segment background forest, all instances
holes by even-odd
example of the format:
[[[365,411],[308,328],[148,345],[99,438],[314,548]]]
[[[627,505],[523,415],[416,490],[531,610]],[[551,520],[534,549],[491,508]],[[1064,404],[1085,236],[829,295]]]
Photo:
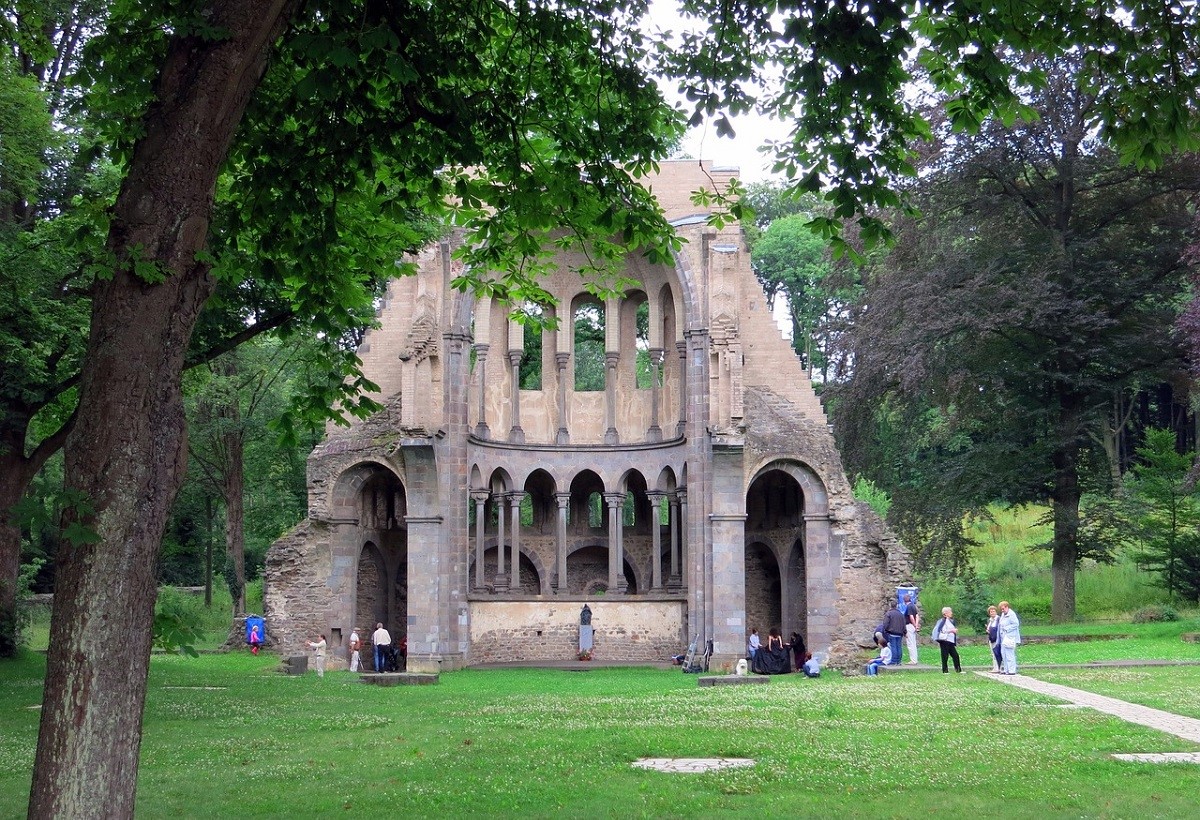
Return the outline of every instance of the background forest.
[[[796,354],[808,364],[833,422],[848,471],[858,478],[856,493],[888,518],[914,554],[919,582],[938,599],[978,618],[987,601],[1007,596],[1026,618],[1116,617],[1159,599],[1194,606],[1200,596],[1200,532],[1195,484],[1196,422],[1192,392],[1196,329],[1193,303],[1200,162],[1194,154],[1172,157],[1152,172],[1130,168],[1098,141],[1097,102],[1101,89],[1079,87],[1075,61],[1032,61],[1041,83],[1023,90],[1024,112],[1011,125],[992,121],[965,135],[947,128],[944,100],[930,99],[925,107],[936,137],[922,153],[908,192],[913,209],[891,215],[897,242],[852,261],[834,259],[807,226],[824,213],[816,202],[789,198],[773,185],[752,186],[749,196],[758,218],[751,240],[755,269],[769,296],[788,305]]]

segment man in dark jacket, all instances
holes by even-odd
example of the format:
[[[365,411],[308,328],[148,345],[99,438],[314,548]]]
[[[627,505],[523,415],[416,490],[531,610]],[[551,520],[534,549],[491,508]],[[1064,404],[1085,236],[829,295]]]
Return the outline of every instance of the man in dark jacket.
[[[891,658],[888,665],[899,665],[900,661],[903,640],[906,628],[906,619],[904,615],[899,609],[897,603],[893,602],[884,619],[884,628],[887,641],[891,651]]]

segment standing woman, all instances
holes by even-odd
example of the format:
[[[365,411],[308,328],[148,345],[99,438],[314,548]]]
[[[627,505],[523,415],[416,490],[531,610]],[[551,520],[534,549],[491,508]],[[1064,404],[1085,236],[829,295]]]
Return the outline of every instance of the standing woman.
[[[793,655],[796,672],[802,671],[803,664],[807,650],[804,639],[798,631],[794,631],[791,636],[791,648]]]
[[[1001,674],[1012,675],[1017,674],[1016,649],[1021,642],[1019,619],[1006,600],[999,603],[1000,613],[998,624],[999,638],[1001,657]]]
[[[349,643],[349,647],[351,652],[350,667],[350,672],[359,672],[361,667],[361,657],[360,653],[361,647],[361,639],[357,628],[354,628],[351,633]]]
[[[948,659],[953,658],[955,671],[961,674],[962,670],[959,655],[956,647],[957,641],[957,628],[953,620],[952,607],[944,607],[942,611],[942,617],[935,625],[932,635],[933,639],[939,644],[941,651],[941,661],[943,673],[948,673]]]
[[[310,641],[306,642],[313,651],[314,659],[314,665],[319,677],[323,678],[325,669],[325,654],[327,646],[325,635],[323,633],[316,642]]]
[[[1000,671],[1001,653],[998,623],[999,619],[996,606],[988,606],[988,619],[986,631],[993,658],[992,671],[994,673]]]

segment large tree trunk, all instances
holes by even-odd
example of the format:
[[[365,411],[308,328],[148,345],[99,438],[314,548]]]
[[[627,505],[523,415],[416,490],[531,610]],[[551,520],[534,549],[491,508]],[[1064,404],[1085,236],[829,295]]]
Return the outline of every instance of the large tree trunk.
[[[4,449],[5,445],[0,443],[0,657],[10,657],[16,652],[17,630],[16,592],[20,563],[20,529],[12,519],[12,509],[24,496],[28,483],[20,466],[20,454]]]
[[[224,491],[226,502],[226,543],[228,559],[232,564],[235,589],[233,596],[233,616],[246,613],[244,538],[244,454],[243,430],[232,430],[226,434],[225,450],[227,458]],[[233,416],[238,415],[235,405]]]
[[[52,453],[57,451],[68,428],[64,427],[46,440],[28,457],[24,453],[24,442],[29,419],[13,419],[12,429],[0,441],[0,657],[12,657],[17,649],[17,587],[20,571],[21,533],[19,526],[13,519],[13,508],[24,498],[30,483]]]
[[[14,656],[17,646],[17,613],[16,591],[20,565],[20,529],[11,519],[11,508],[24,496],[25,483],[18,487],[13,475],[8,474],[7,458],[0,458],[0,658]]]
[[[83,493],[93,509],[75,511],[74,520],[94,530],[96,542],[64,546],[60,553],[41,723],[28,816],[132,818],[156,587],[156,568],[169,509],[182,480],[186,451],[181,376],[185,353],[198,315],[213,286],[206,267],[195,262],[206,238],[216,178],[272,45],[294,5],[291,0],[219,0],[210,5],[209,25],[228,36],[218,40],[178,38],[170,45],[151,105],[114,209],[107,247],[119,264],[110,279],[96,282],[90,335],[79,394],[80,415],[66,447],[67,486]],[[166,279],[154,285],[131,274],[134,253],[159,265]]]
[[[1059,443],[1052,455],[1055,483],[1051,496],[1054,530],[1052,554],[1052,588],[1051,619],[1054,624],[1074,621],[1076,609],[1076,575],[1079,551],[1078,540],[1080,496],[1078,469],[1080,404],[1073,396],[1062,400],[1060,414]]]

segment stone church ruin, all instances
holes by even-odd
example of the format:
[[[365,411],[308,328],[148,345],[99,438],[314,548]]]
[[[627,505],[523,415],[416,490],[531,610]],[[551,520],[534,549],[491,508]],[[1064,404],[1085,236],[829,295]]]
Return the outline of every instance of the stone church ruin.
[[[870,632],[896,585],[909,580],[908,556],[868,507],[854,501],[826,417],[806,372],[772,318],[737,225],[715,230],[689,199],[693,189],[724,185],[735,173],[681,160],[666,163],[649,184],[685,243],[672,265],[651,265],[637,253],[628,257],[626,274],[640,284],[619,297],[598,302],[566,262],[544,285],[557,298],[559,329],[532,333],[508,318],[513,307],[452,290],[456,267],[447,241],[422,252],[417,275],[395,280],[358,354],[386,409],[347,428],[333,428],[309,458],[309,518],[274,544],[267,555],[264,596],[268,628],[284,651],[299,650],[312,634],[329,635],[331,666],[342,660],[353,627],[367,640],[377,621],[408,644],[408,669],[431,672],[482,663],[575,660],[582,604],[590,607],[596,660],[661,663],[696,639],[713,641],[713,666],[729,670],[743,656],[749,627],[801,632],[813,652],[848,653]]]

